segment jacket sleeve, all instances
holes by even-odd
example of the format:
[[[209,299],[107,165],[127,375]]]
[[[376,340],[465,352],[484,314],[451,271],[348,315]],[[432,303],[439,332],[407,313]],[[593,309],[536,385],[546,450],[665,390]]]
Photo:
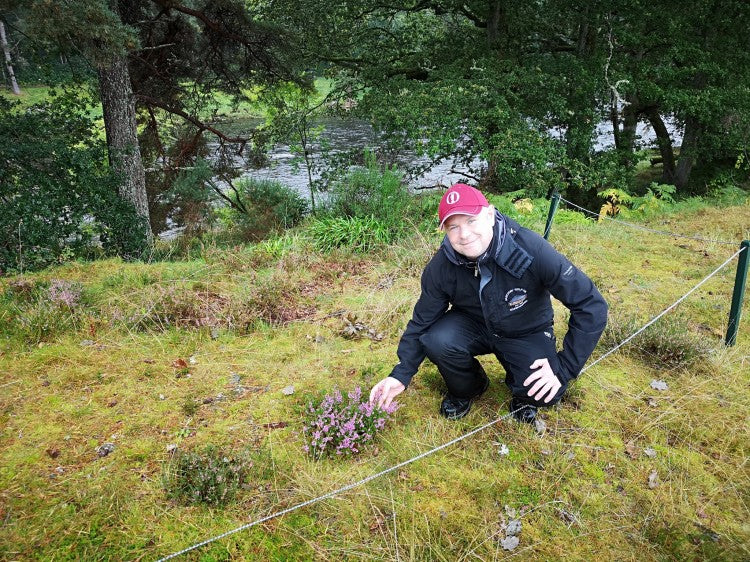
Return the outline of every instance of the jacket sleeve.
[[[399,362],[393,369],[390,376],[397,379],[407,387],[412,378],[425,358],[426,354],[420,341],[420,336],[447,311],[449,303],[449,296],[441,286],[440,280],[444,272],[439,271],[440,267],[437,259],[433,258],[423,271],[421,279],[421,294],[415,305],[412,317],[400,339],[397,351]]]
[[[608,308],[607,303],[589,277],[573,265],[568,259],[558,252],[547,242],[540,237],[538,250],[535,261],[541,281],[553,296],[562,302],[570,311],[568,330],[564,338],[561,350],[558,354],[561,372],[555,374],[564,383],[576,378],[593,351],[606,325]]]

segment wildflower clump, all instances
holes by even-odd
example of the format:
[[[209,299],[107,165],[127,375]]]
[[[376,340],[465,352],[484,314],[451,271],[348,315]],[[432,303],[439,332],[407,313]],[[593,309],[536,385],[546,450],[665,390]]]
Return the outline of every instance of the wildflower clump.
[[[80,301],[82,292],[80,286],[63,280],[52,280],[48,289],[47,296],[49,301],[53,304],[73,309]]]
[[[248,470],[252,464],[244,455],[228,455],[216,447],[210,445],[199,451],[185,451],[175,449],[171,460],[166,467],[163,477],[163,483],[168,497],[175,499],[187,504],[199,504],[222,505],[232,500],[246,478]]]
[[[387,408],[381,408],[363,398],[361,388],[357,387],[351,392],[347,393],[347,401],[339,390],[327,395],[317,404],[312,402],[307,405],[303,433],[305,444],[302,449],[316,460],[328,456],[348,456],[359,453],[364,445],[372,441],[378,431],[382,429],[389,418],[400,406],[394,401]]]

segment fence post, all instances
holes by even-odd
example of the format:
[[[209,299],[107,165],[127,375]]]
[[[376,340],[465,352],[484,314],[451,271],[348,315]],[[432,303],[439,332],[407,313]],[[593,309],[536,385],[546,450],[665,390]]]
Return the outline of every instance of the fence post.
[[[739,248],[743,251],[739,255],[734,288],[725,343],[728,347],[735,344],[741,316],[744,293],[748,270],[748,255],[750,252],[750,240],[743,240]]]
[[[554,217],[560,202],[560,195],[556,190],[552,195],[550,201],[550,206],[544,232],[544,240],[548,239]]]

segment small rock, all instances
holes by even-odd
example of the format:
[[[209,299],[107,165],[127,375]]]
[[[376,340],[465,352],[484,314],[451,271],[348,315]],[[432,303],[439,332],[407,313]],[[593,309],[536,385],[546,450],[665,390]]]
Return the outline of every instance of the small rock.
[[[654,458],[657,456],[657,452],[652,448],[648,447],[650,448],[645,448],[643,452],[646,456],[650,458]]]
[[[505,444],[500,444],[498,450],[498,454],[501,456],[508,456],[509,454],[509,449],[507,445]]]
[[[60,453],[59,449],[55,448],[48,448],[47,450],[46,448],[46,453],[52,458],[54,459],[58,457]]]
[[[115,450],[115,445],[112,443],[105,443],[96,449],[99,457],[106,457]]]
[[[159,400],[164,400],[166,399],[165,395],[161,394],[159,394]]]
[[[207,397],[202,400],[203,405],[204,404],[210,404],[214,402],[214,398],[212,397]]]
[[[290,385],[282,389],[282,394],[286,396],[292,395],[294,392],[294,386],[292,385]]]
[[[191,364],[193,365],[197,363],[195,356],[190,356],[188,360],[189,364]]]
[[[504,550],[511,551],[515,549],[519,544],[519,538],[516,536],[509,536],[501,541],[501,545]]]
[[[113,399],[109,402],[108,402],[107,406],[111,408],[118,404],[118,403],[117,399]]]
[[[56,474],[64,474],[65,470],[62,466],[58,466],[54,469]]]
[[[568,460],[572,460],[575,458],[575,454],[573,451],[569,451],[565,456],[566,459]]]
[[[658,402],[652,398],[648,400],[648,405],[651,407],[656,407],[658,406]]]
[[[562,520],[569,524],[576,523],[578,520],[576,516],[576,515],[564,509],[559,509],[559,513]]]
[[[175,444],[168,444],[166,447],[167,452],[171,454],[172,453],[174,453],[177,449],[179,447]]]
[[[651,388],[655,389],[656,390],[663,391],[668,389],[668,386],[666,382],[661,380],[653,380],[650,384]]]
[[[80,346],[83,347],[93,346],[95,342],[93,340],[85,339],[80,342]]]
[[[236,373],[232,372],[230,374],[230,384],[234,385],[238,385],[241,381],[241,376]]]

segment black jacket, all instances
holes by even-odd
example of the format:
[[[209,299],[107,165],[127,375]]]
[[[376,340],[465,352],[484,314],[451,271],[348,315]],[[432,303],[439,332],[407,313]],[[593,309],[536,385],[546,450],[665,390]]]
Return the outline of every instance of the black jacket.
[[[593,351],[606,324],[607,304],[590,279],[539,235],[497,212],[493,239],[486,253],[473,263],[455,252],[446,237],[441,247],[424,269],[421,280],[421,293],[398,347],[399,362],[390,375],[407,386],[426,356],[418,338],[451,307],[484,322],[490,332],[496,336],[516,338],[550,328],[554,322],[550,294],[562,302],[571,312],[562,350],[558,354],[562,371],[556,374],[563,383],[576,377]]]

